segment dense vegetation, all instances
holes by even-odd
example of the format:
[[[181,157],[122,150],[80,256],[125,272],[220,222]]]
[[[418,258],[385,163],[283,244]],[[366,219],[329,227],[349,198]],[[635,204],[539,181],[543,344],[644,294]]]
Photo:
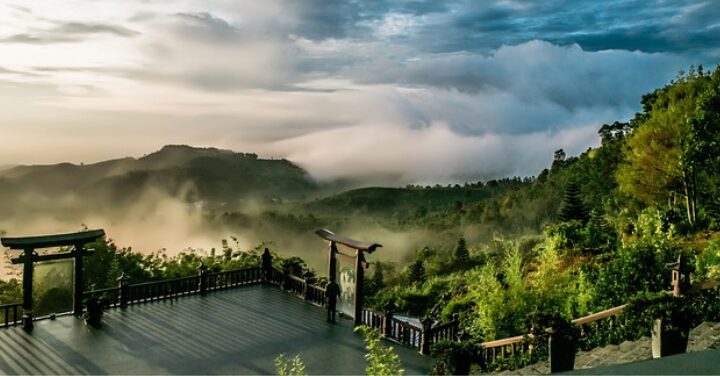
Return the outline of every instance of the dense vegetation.
[[[623,304],[643,294],[668,290],[671,277],[664,264],[676,260],[681,253],[690,259],[694,281],[720,277],[720,222],[718,182],[720,176],[720,68],[708,74],[700,68],[681,75],[674,81],[642,98],[643,110],[628,122],[603,125],[599,131],[603,145],[567,159],[559,150],[551,167],[541,172],[537,178],[513,191],[476,203],[463,205],[467,217],[473,208],[497,205],[511,213],[516,206],[524,215],[515,214],[505,217],[500,209],[493,225],[501,229],[505,220],[529,226],[546,223],[541,234],[467,245],[462,237],[455,246],[420,249],[408,265],[393,272],[389,265],[379,264],[369,285],[375,292],[371,300],[378,310],[391,301],[402,312],[417,316],[433,315],[447,319],[459,313],[467,339],[474,343],[528,333],[528,315],[534,312],[553,314],[570,319]],[[609,341],[619,341],[648,333],[649,328],[638,323],[638,327],[622,328],[617,336],[599,333],[597,339],[585,344],[590,347]],[[720,305],[715,294],[715,300],[696,303],[696,320],[720,319]]]

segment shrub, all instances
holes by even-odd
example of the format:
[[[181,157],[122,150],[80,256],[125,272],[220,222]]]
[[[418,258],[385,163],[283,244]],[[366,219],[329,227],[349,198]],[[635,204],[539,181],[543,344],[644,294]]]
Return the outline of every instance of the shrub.
[[[354,330],[363,332],[365,339],[367,353],[365,357],[367,361],[366,374],[373,376],[384,376],[403,375],[404,371],[401,367],[400,361],[398,355],[394,353],[393,348],[381,345],[381,337],[378,330],[362,326],[359,326]]]
[[[275,366],[278,376],[302,376],[306,375],[305,370],[305,366],[304,364],[298,355],[290,359],[286,359],[284,354],[280,354],[274,361]]]

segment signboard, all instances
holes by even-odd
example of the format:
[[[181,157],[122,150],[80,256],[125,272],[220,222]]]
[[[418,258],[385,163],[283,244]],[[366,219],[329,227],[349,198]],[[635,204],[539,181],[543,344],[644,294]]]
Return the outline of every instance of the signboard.
[[[33,289],[36,293],[34,297],[34,315],[37,317],[55,313],[73,312],[73,295],[74,263],[74,259],[64,259],[62,260],[38,262],[33,265],[34,268]]]
[[[354,311],[356,282],[354,259],[340,254],[337,258],[336,281],[339,285],[340,293],[337,304],[337,311],[346,316],[354,318]]]

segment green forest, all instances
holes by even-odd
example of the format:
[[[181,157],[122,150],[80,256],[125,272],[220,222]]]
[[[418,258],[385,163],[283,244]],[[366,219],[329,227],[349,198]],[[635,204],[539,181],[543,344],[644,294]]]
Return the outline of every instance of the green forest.
[[[281,191],[296,192],[293,200],[267,196],[262,210],[252,213],[212,204],[204,214],[208,226],[251,227],[261,230],[266,242],[251,250],[243,249],[231,238],[205,254],[188,250],[173,258],[160,253],[140,253],[105,240],[91,246],[97,253],[86,261],[87,290],[114,286],[123,272],[136,282],[195,274],[201,261],[218,271],[259,264],[259,251],[267,246],[277,254],[285,244],[280,237],[310,236],[320,226],[362,237],[362,228],[381,228],[395,232],[421,231],[434,241],[415,248],[400,261],[372,260],[366,283],[369,306],[381,310],[391,302],[399,313],[420,317],[430,316],[447,320],[459,314],[464,343],[473,344],[529,333],[529,315],[540,313],[571,319],[643,298],[670,289],[670,275],[665,266],[682,254],[689,262],[694,282],[720,277],[720,68],[707,72],[701,67],[692,67],[665,86],[639,98],[642,109],[632,119],[599,126],[600,145],[573,157],[557,149],[552,164],[533,177],[516,177],[462,184],[392,188],[367,187],[326,195],[340,186],[318,186],[287,161],[276,161],[284,170],[258,179],[276,179],[274,195]],[[192,161],[188,170],[205,182],[206,199],[224,200],[234,191],[229,185],[211,184],[213,178],[201,178],[233,169],[232,158],[256,159],[252,155],[228,156],[223,165],[214,164],[211,155]],[[587,348],[646,335],[647,327],[629,321],[625,328],[606,328],[582,345]],[[719,298],[700,294],[693,303],[693,321],[720,320]],[[301,258],[276,256],[277,265],[298,274],[322,275],[324,270],[311,270]],[[6,303],[20,301],[20,282],[12,280],[0,282],[0,300]],[[504,364],[484,365],[488,369],[520,366],[523,360],[506,360]],[[124,178],[146,179],[145,174],[129,172]],[[299,189],[288,188],[297,182]]]

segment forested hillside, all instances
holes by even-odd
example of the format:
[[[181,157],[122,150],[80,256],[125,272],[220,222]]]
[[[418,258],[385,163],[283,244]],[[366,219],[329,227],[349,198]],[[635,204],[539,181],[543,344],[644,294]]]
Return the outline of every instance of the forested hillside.
[[[375,264],[375,274],[368,286],[374,291],[373,303],[378,310],[392,302],[399,311],[416,316],[435,315],[448,319],[454,314],[459,314],[469,342],[474,343],[529,333],[527,316],[534,312],[556,315],[570,319],[619,305],[653,292],[667,291],[671,282],[665,264],[676,260],[681,253],[689,260],[694,281],[720,276],[720,218],[718,189],[720,157],[720,69],[708,73],[698,68],[680,76],[668,85],[642,97],[643,110],[627,122],[618,122],[600,127],[601,146],[569,158],[559,149],[552,165],[530,182],[515,189],[482,201],[463,203],[461,223],[477,222],[507,234],[519,234],[518,229],[540,230],[539,235],[511,236],[487,242],[468,242],[462,237],[452,246],[418,249],[414,260],[406,266],[398,267],[380,262]],[[587,346],[645,336],[646,327],[632,324],[632,320],[623,328],[608,329]],[[716,297],[692,305],[695,320],[720,320],[720,304]]]
[[[316,184],[304,170],[286,160],[272,160],[260,159],[254,154],[239,153],[211,148],[197,148],[180,145],[169,145],[160,150],[137,159],[127,158],[84,165],[64,164],[37,166],[17,166],[0,172],[0,193],[5,197],[14,199],[22,195],[36,194],[48,200],[58,199],[71,194],[77,194],[94,203],[107,199],[113,204],[133,200],[146,189],[152,187],[177,196],[184,190],[187,195],[184,199],[189,202],[201,201],[232,202],[242,198],[255,197],[259,199],[277,200],[302,198],[316,189]]]

